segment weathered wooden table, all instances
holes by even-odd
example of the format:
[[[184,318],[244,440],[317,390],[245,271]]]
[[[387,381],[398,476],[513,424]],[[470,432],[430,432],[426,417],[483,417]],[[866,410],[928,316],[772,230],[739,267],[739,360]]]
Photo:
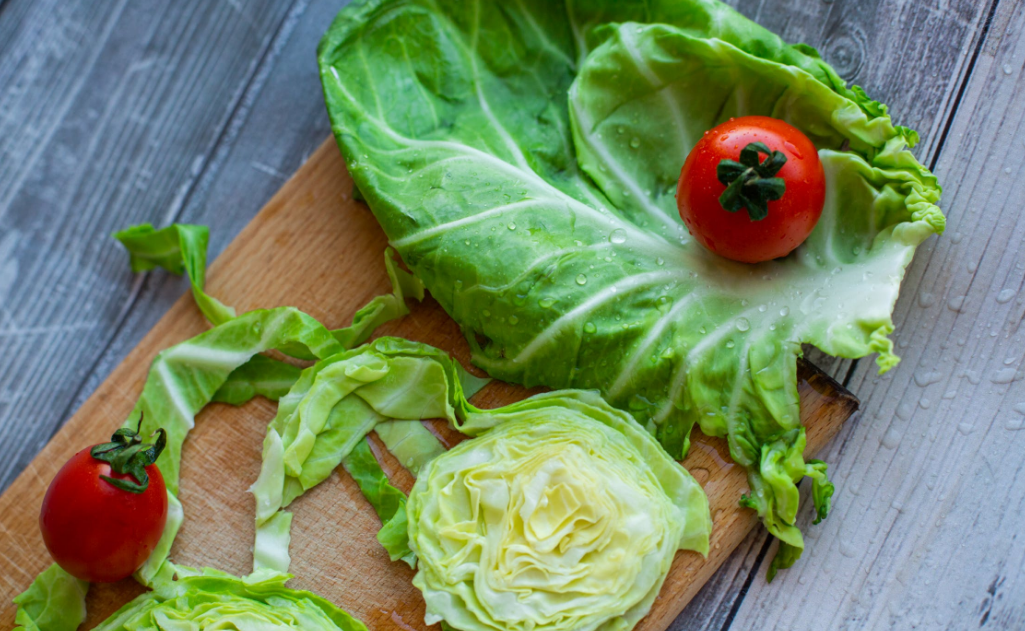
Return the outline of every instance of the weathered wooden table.
[[[842,75],[890,105],[896,122],[918,128],[923,140],[916,151],[944,183],[948,233],[923,245],[907,275],[895,318],[902,365],[879,378],[871,360],[853,362],[810,356],[863,400],[861,416],[850,422],[826,454],[838,489],[831,518],[813,530],[805,557],[770,586],[763,579],[769,541],[761,530],[750,536],[678,620],[674,629],[1021,629],[1025,627],[1025,335],[1025,213],[1025,3],[1020,0],[730,0],[743,12],[791,40],[814,44]],[[103,0],[0,0],[0,370],[0,491],[12,481],[58,428],[185,289],[184,283],[162,273],[132,278],[123,253],[107,235],[130,223],[184,221],[211,225],[213,254],[221,250],[329,132],[313,56],[319,37],[344,0]],[[0,554],[12,543],[0,537]]]

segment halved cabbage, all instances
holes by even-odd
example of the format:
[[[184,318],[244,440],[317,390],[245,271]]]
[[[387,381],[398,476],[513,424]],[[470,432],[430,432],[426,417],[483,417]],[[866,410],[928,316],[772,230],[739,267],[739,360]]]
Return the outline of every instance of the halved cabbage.
[[[284,585],[291,575],[263,571],[241,578],[209,568],[200,571],[178,566],[178,580],[161,585],[154,591],[144,593],[126,605],[96,628],[97,631],[224,629],[252,630],[367,631],[364,625],[325,599],[307,591],[288,589]]]
[[[649,611],[679,548],[707,554],[711,521],[707,499],[699,484],[630,417],[610,407],[596,393],[576,391],[541,395],[497,411],[501,425],[431,460],[421,471],[408,502],[410,546],[420,559],[414,583],[423,593],[427,606],[426,623],[443,621],[460,630],[630,629]]]

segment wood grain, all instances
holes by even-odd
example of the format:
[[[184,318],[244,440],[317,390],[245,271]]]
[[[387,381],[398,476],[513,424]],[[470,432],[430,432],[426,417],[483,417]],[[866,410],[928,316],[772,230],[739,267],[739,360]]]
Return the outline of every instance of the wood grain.
[[[109,234],[126,225],[147,220],[160,224],[177,217],[227,127],[291,3],[272,0],[215,4],[201,0],[166,2],[154,0],[102,2],[31,0],[4,3],[0,20],[0,352],[5,359],[0,369],[0,485],[6,486],[71,413],[79,389],[133,303],[133,286],[124,266],[124,255],[110,246]]]
[[[917,0],[913,1],[851,0],[784,2],[780,0],[726,0],[743,13],[791,41],[804,41],[818,48],[826,61],[834,65],[847,81],[864,86],[871,96],[889,105],[895,122],[918,129],[923,139],[914,152],[925,165],[935,167],[958,106],[963,87],[972,73],[972,60],[984,44],[985,27],[991,15],[994,0]],[[753,585],[761,595],[758,609],[784,629],[801,631],[827,628],[809,621],[834,610],[832,604],[843,591],[815,592],[815,596],[790,597],[785,595],[832,579],[830,565],[818,565],[814,571],[802,568],[801,583],[784,588],[764,584],[764,563],[771,558],[770,539],[764,531],[759,531],[739,549],[737,558],[727,564],[672,627],[673,631],[725,631],[729,629],[774,628],[748,613],[738,616]],[[855,368],[872,374],[874,359],[854,361],[831,357],[811,347],[805,348],[807,358],[857,394],[875,386],[862,380],[852,381]],[[848,473],[829,456],[831,476],[839,480],[857,480]],[[915,523],[896,524],[898,537],[916,537]],[[917,278],[912,274],[904,282],[903,295],[915,296]],[[858,531],[869,526],[857,517],[845,527]],[[862,408],[873,415],[864,422],[876,425],[874,402]],[[851,490],[839,485],[837,502],[844,502]],[[956,213],[948,194],[940,203],[945,210]],[[923,607],[929,602],[928,593],[921,595]],[[966,610],[973,610],[976,605],[964,602]],[[835,528],[839,520],[831,519],[828,526]],[[901,324],[897,324],[897,338],[901,340]],[[922,255],[917,256],[915,269],[921,262]],[[889,628],[880,621],[878,628]]]
[[[913,151],[925,165],[933,165],[956,106],[956,102],[988,16],[992,0],[814,0],[791,2],[780,0],[725,0],[744,14],[792,42],[805,42],[815,47],[846,81],[863,87],[871,97],[887,104],[895,123],[912,127],[921,133],[922,142]],[[805,351],[812,362],[844,384],[856,361],[832,357],[808,346]]]
[[[937,165],[949,219],[947,234],[921,247],[909,272],[895,316],[901,366],[880,378],[869,364],[859,365],[850,383],[865,401],[865,418],[848,426],[827,452],[839,491],[833,514],[818,532],[805,560],[768,587],[756,578],[734,622],[734,628],[839,629],[1025,629],[1025,363],[1025,215],[1021,212],[1025,186],[1025,3],[1000,1]]]
[[[348,198],[352,185],[333,141],[327,141],[211,267],[208,289],[242,311],[292,303],[333,327],[339,325],[371,297],[388,289],[381,259],[387,240],[366,207]],[[296,503],[292,545],[294,586],[316,591],[364,620],[372,629],[423,628],[423,602],[411,584],[412,570],[390,562],[374,538],[380,524],[349,476],[336,474]],[[181,498],[187,518],[171,556],[178,562],[198,566],[211,566],[238,574],[247,573],[251,565],[253,503],[246,489],[258,476],[262,436],[275,408],[261,399],[241,408],[214,404],[201,413],[184,451]],[[99,388],[0,499],[0,528],[15,544],[0,559],[0,574],[10,578],[0,590],[0,624],[12,622],[14,607],[8,603],[49,561],[40,541],[35,516],[47,482],[64,460],[85,442],[98,442],[126,417],[143,385],[149,361],[157,352],[206,328],[188,296],[182,298]],[[712,549],[707,559],[691,552],[678,555],[661,594],[640,629],[664,630],[757,522],[754,512],[737,506],[737,497],[746,490],[746,474],[730,461],[725,442],[697,435],[685,464],[709,495],[714,521]],[[803,363],[801,373],[802,419],[808,428],[809,454],[821,449],[853,412],[858,402],[822,373]],[[467,363],[469,350],[454,322],[430,299],[405,318],[389,324],[380,332],[432,343]],[[90,597],[90,622],[100,621],[139,590],[130,582],[98,588]],[[525,397],[526,390],[494,381],[474,401],[485,408],[503,405]],[[408,490],[411,480],[390,463],[396,482]],[[443,424],[436,431],[449,432],[448,442],[457,440]]]

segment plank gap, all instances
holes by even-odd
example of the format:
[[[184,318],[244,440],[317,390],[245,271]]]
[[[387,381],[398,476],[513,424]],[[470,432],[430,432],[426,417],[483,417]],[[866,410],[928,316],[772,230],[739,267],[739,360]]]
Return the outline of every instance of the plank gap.
[[[969,84],[973,77],[975,68],[989,35],[1000,0],[991,0],[990,6],[980,31],[976,45],[967,68],[963,76],[955,98],[947,114],[941,135],[933,151],[932,157],[929,163],[929,170],[935,173],[942,152]]]

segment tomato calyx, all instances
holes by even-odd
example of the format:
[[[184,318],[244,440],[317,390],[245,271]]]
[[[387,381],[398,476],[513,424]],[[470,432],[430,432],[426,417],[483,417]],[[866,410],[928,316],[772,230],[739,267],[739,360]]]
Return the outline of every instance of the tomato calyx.
[[[132,476],[135,480],[114,478],[103,474],[98,477],[117,488],[131,493],[140,494],[145,492],[149,484],[149,477],[146,471],[147,466],[154,464],[166,445],[166,431],[160,427],[153,435],[157,437],[154,443],[145,443],[139,433],[143,419],[141,415],[137,429],[121,428],[114,432],[110,442],[91,447],[90,454],[93,458],[110,464],[112,471],[119,474]]]
[[[746,207],[751,221],[760,221],[768,215],[768,202],[782,199],[787,188],[784,179],[775,176],[787,162],[787,156],[779,151],[772,151],[764,143],[756,142],[747,145],[741,152],[739,161],[725,159],[720,162],[716,170],[717,179],[727,187],[718,200],[725,210],[734,213]],[[765,160],[761,161],[761,153],[767,156]]]

